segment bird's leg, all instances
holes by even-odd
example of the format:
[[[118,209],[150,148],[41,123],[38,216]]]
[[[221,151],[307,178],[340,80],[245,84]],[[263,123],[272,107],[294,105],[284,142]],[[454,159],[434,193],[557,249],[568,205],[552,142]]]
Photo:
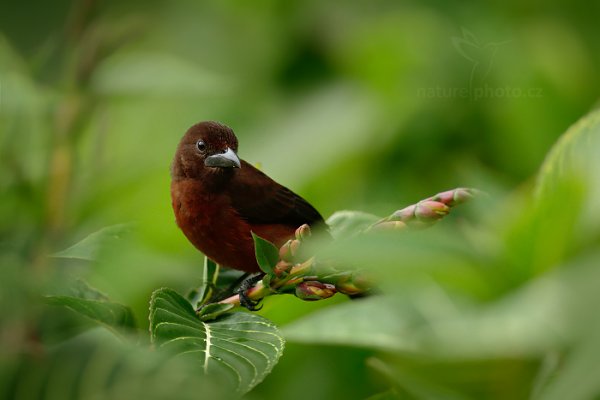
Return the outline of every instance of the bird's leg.
[[[237,293],[237,288],[239,288],[243,283],[252,273],[246,272],[241,275],[234,281],[224,288],[219,289],[211,298],[208,303],[217,303],[223,300],[228,297],[233,293]]]
[[[257,307],[261,300],[255,301],[248,297],[247,292],[250,289],[255,286],[255,284],[263,279],[265,273],[258,273],[251,276],[244,280],[236,291],[239,297],[240,305],[246,308],[251,311],[256,311],[260,310],[263,306]]]

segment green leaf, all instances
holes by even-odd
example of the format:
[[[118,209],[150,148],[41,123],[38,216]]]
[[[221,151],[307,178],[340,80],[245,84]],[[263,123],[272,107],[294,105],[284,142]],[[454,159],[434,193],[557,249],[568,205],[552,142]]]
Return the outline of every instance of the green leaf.
[[[545,201],[555,195],[556,191],[561,189],[566,185],[572,185],[579,182],[585,183],[587,198],[580,221],[584,229],[584,235],[589,235],[590,231],[597,232],[600,225],[600,156],[600,110],[595,110],[582,118],[565,133],[552,148],[542,166],[537,179],[536,195],[540,201]],[[564,204],[564,207],[569,207],[569,204]]]
[[[196,365],[188,360],[177,358],[168,359],[167,354],[150,350],[145,346],[139,346],[127,340],[117,340],[114,336],[102,329],[94,329],[50,348],[45,348],[43,353],[32,354],[26,352],[14,363],[3,363],[3,379],[0,388],[1,398],[20,399],[133,399],[156,400],[172,398],[187,400],[197,400],[200,392],[203,397],[213,400],[232,399],[232,394],[228,388],[197,374]]]
[[[53,254],[52,257],[62,258],[79,259],[91,261],[96,260],[100,251],[104,248],[109,246],[113,243],[121,238],[123,234],[131,231],[132,224],[119,224],[103,228],[89,235],[79,242],[64,250]]]
[[[372,214],[359,211],[344,210],[336,212],[329,217],[326,222],[330,229],[330,232],[334,238],[345,238],[353,236],[359,233],[370,226],[372,224],[380,219],[380,218]]]
[[[67,293],[55,293],[44,297],[45,303],[51,306],[44,311],[40,319],[40,339],[45,343],[59,343],[81,333],[100,326],[108,327],[112,330],[119,328],[132,328],[134,324],[131,310],[117,303],[111,303],[109,299],[105,294],[90,286],[81,279],[77,279],[64,283],[68,288]]]
[[[209,323],[200,320],[189,302],[173,290],[163,287],[153,293],[150,305],[150,330],[152,342],[159,348],[165,349],[179,355],[185,355],[199,363],[207,374],[215,374],[228,380],[239,393],[245,393],[263,380],[277,362],[283,351],[284,340],[277,327],[263,317],[245,312],[238,312],[221,317]]]
[[[108,301],[104,299],[91,299],[68,296],[60,296],[45,296],[46,302],[51,305],[66,307],[74,312],[87,318],[98,324],[106,327],[114,331],[119,328],[128,328],[132,329],[136,327],[135,319],[130,308],[124,305],[117,303]]]
[[[580,252],[588,246],[595,246],[594,241],[600,234],[600,149],[600,111],[595,111],[584,117],[566,131],[552,148],[538,173],[534,202],[522,210],[521,215],[506,232],[506,244],[511,250],[507,252],[503,264],[507,266],[513,265],[511,276],[525,279],[556,267],[573,255]]]
[[[88,283],[81,279],[76,279],[72,287],[70,287],[71,296],[83,299],[92,300],[104,301],[108,302],[109,300],[108,296],[97,289],[89,285]]]
[[[600,391],[600,382],[598,379],[598,372],[597,368],[600,355],[600,341],[598,339],[600,332],[597,323],[582,340],[572,351],[564,361],[560,367],[559,372],[555,372],[553,378],[550,382],[538,396],[533,397],[534,399],[555,400],[567,399],[574,400],[581,400],[597,398]]]
[[[254,241],[256,259],[262,271],[268,274],[272,273],[274,268],[279,260],[279,252],[274,244],[264,239],[257,235],[252,232],[252,236]]]
[[[374,296],[360,301],[340,304],[317,311],[284,326],[282,330],[286,340],[299,343],[335,345],[346,345],[370,348],[387,351],[416,351],[418,347],[411,337],[411,311],[405,306],[382,296]]]
[[[465,400],[469,398],[460,393],[443,386],[438,385],[417,375],[406,370],[398,371],[380,359],[374,357],[367,360],[367,363],[370,367],[379,372],[396,385],[413,396],[417,399],[430,400],[444,399],[445,400]],[[387,397],[382,397],[382,399],[399,399],[399,396],[394,396],[396,392],[390,392]]]
[[[496,301],[483,304],[472,303],[453,296],[441,286],[434,285],[417,287],[412,291],[404,286],[402,293],[374,296],[354,302],[344,303],[316,311],[283,327],[282,331],[288,341],[311,344],[352,346],[385,351],[389,353],[408,353],[462,360],[471,359],[542,356],[548,352],[579,340],[582,332],[587,332],[592,324],[600,323],[594,308],[590,308],[590,304],[597,304],[600,296],[597,289],[597,283],[600,278],[600,270],[597,266],[600,253],[596,252],[572,265],[555,270]]]

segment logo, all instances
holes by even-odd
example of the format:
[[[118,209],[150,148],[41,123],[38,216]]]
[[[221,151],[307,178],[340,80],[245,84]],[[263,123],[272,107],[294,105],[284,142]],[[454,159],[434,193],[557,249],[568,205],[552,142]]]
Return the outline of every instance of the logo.
[[[417,96],[425,98],[462,98],[476,101],[481,99],[520,98],[538,98],[543,97],[543,89],[538,87],[531,87],[525,88],[519,87],[491,85],[486,81],[493,68],[496,57],[510,41],[492,42],[482,42],[470,31],[463,27],[461,36],[452,37],[451,42],[458,53],[472,65],[469,77],[468,85],[456,87],[447,87],[441,86],[423,87],[417,88]]]
[[[473,33],[463,27],[462,30],[462,37],[453,37],[452,42],[455,48],[462,56],[473,64],[469,80],[469,90],[472,91],[475,86],[483,83],[488,76],[492,69],[496,55],[501,47],[511,42],[509,41],[481,43]]]

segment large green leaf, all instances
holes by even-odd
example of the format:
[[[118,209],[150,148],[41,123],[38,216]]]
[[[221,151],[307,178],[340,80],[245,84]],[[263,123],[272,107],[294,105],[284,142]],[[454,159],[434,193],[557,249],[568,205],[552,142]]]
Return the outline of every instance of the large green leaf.
[[[600,381],[598,378],[598,360],[600,356],[600,345],[598,324],[591,326],[589,332],[564,360],[563,364],[553,370],[554,373],[549,383],[534,399],[555,400],[567,399],[576,400],[596,399],[600,390]],[[560,368],[559,373],[555,371]]]
[[[47,296],[46,299],[47,304],[66,307],[76,313],[112,330],[120,328],[135,328],[136,324],[131,309],[124,305],[117,303],[104,300],[98,300],[67,296]]]
[[[4,374],[0,383],[0,398],[20,400],[35,399],[95,399],[99,400],[120,399],[135,399],[156,400],[169,398],[186,399],[210,398],[211,400],[230,399],[232,394],[224,387],[219,387],[216,383],[197,375],[194,363],[184,359],[169,359],[164,353],[151,351],[144,346],[137,346],[129,341],[116,340],[114,336],[100,329],[94,329],[60,344],[36,353],[24,352],[12,364],[2,363]]]
[[[369,298],[354,302],[340,304],[320,310],[310,314],[283,327],[283,333],[287,340],[294,342],[313,344],[346,345],[396,352],[416,352],[420,347],[414,339],[413,325],[414,321],[414,312],[408,305],[383,296],[374,296]]]
[[[518,218],[506,218],[507,229],[502,233],[505,250],[496,264],[507,270],[507,275],[514,281],[523,281],[557,267],[566,261],[574,254],[579,253],[600,236],[600,158],[596,155],[600,154],[600,112],[596,111],[584,117],[570,128],[558,141],[549,153],[540,170],[534,199],[521,207]],[[514,205],[509,212],[517,210]]]
[[[150,307],[150,329],[152,342],[159,348],[168,350],[179,355],[184,355],[197,361],[206,373],[221,376],[231,383],[238,393],[245,393],[263,380],[277,362],[283,351],[284,340],[277,327],[263,317],[245,312],[236,312],[221,317],[209,323],[201,321],[188,301],[171,289],[163,288],[153,292]]]
[[[422,378],[417,375],[406,370],[398,371],[380,359],[374,357],[367,360],[369,366],[383,375],[391,382],[413,396],[417,399],[430,400],[436,400],[440,399],[449,400],[465,400],[469,398],[460,393],[446,387],[442,387]],[[393,397],[394,390],[382,399],[399,399],[402,397]]]
[[[77,243],[64,250],[63,250],[52,255],[54,257],[80,259],[91,261],[96,260],[99,253],[103,248],[109,246],[115,241],[120,239],[123,234],[128,232],[132,229],[132,224],[118,224],[103,228],[97,231],[92,233]]]
[[[538,279],[509,295],[489,304],[481,305],[456,298],[439,286],[434,285],[418,287],[412,291],[376,296],[354,302],[340,304],[320,310],[284,326],[282,330],[287,341],[313,344],[348,345],[385,351],[391,353],[410,353],[454,359],[480,359],[492,357],[507,357],[540,356],[549,351],[578,342],[580,333],[597,320],[596,312],[589,304],[597,304],[599,300],[597,284],[600,278],[600,269],[596,268],[600,253],[596,252],[571,266],[556,270]]]
[[[77,279],[70,286],[67,294],[45,296],[46,304],[72,310],[67,315],[63,313],[45,313],[46,321],[44,333],[47,339],[51,340],[64,339],[80,332],[100,325],[116,333],[120,333],[124,329],[134,329],[136,325],[133,313],[129,307],[113,302],[103,293],[89,285],[81,279]]]
[[[561,189],[565,184],[572,184],[573,181],[580,182],[585,186],[587,200],[584,205],[584,211],[581,217],[581,222],[586,234],[590,231],[597,232],[600,224],[600,110],[596,110],[581,119],[575,124],[562,136],[549,153],[543,164],[538,176],[537,193],[539,201],[545,201],[555,195],[556,191]],[[570,206],[566,203],[565,208]]]

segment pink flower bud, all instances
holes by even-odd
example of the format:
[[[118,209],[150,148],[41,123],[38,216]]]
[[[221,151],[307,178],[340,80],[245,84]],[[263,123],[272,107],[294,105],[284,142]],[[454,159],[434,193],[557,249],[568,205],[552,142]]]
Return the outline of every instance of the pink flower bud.
[[[292,268],[293,264],[284,260],[280,260],[276,265],[273,270],[273,271],[276,276],[281,277],[287,275]]]
[[[279,253],[279,255],[280,259],[289,262],[293,262],[294,257],[297,252],[300,242],[297,240],[289,240],[280,248]]]
[[[439,193],[426,200],[438,201],[443,203],[449,206],[452,206],[463,203],[473,198],[476,192],[474,189],[466,188],[459,188]]]
[[[290,270],[290,274],[295,275],[299,275],[306,276],[311,273],[313,267],[314,261],[314,257],[311,257],[311,258],[307,260],[302,263],[294,265]]]
[[[411,205],[409,206],[408,206],[403,209],[395,211],[392,215],[392,220],[405,222],[413,218],[415,212],[416,206],[417,205]]]
[[[296,286],[296,290],[295,293],[297,297],[303,300],[309,301],[313,301],[320,300],[328,298],[332,296],[336,293],[336,289],[334,285],[320,282],[316,281],[305,281]]]
[[[455,190],[454,197],[454,203],[456,204],[460,204],[470,200],[473,198],[476,192],[475,190],[466,188],[460,188]]]
[[[422,221],[434,221],[440,219],[449,213],[450,209],[448,206],[443,203],[437,201],[429,200],[419,202],[416,206],[415,213],[416,218]]]
[[[304,224],[298,228],[295,232],[295,235],[296,239],[301,241],[311,236],[311,232],[310,228],[308,224]]]

